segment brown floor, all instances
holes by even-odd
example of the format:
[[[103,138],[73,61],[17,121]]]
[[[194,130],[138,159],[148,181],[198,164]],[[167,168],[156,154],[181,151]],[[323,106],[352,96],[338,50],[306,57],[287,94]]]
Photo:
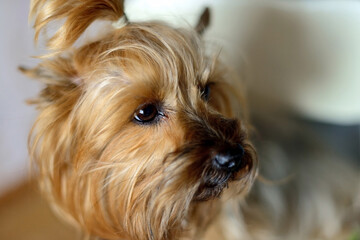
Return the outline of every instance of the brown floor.
[[[34,184],[27,183],[0,198],[0,239],[5,240],[76,240],[80,239],[79,234],[77,234],[75,230],[61,222],[54,216],[47,204],[40,196],[39,192]]]

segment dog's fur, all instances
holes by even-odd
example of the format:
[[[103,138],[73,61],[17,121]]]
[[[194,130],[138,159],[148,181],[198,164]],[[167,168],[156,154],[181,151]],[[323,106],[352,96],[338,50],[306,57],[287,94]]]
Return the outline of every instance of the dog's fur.
[[[171,27],[162,22],[127,22],[121,27],[110,28],[106,35],[97,40],[74,48],[74,44],[93,21],[101,19],[115,22],[124,16],[123,2],[116,0],[32,0],[30,17],[35,19],[36,41],[41,33],[53,21],[64,21],[60,29],[47,43],[49,52],[35,69],[21,69],[27,75],[41,80],[46,86],[37,99],[31,100],[41,110],[29,138],[30,155],[39,177],[42,191],[52,204],[57,212],[73,224],[79,226],[86,235],[103,239],[203,239],[258,239],[342,239],[345,225],[352,221],[346,207],[356,201],[352,197],[355,190],[345,185],[357,183],[357,172],[336,161],[332,161],[328,155],[317,154],[317,162],[313,161],[314,154],[306,154],[304,145],[315,146],[306,140],[299,140],[301,132],[289,139],[298,139],[293,145],[287,137],[280,138],[283,126],[276,128],[280,121],[259,117],[269,126],[264,129],[275,129],[270,139],[275,136],[292,146],[301,146],[301,154],[294,150],[289,159],[273,144],[259,143],[263,156],[263,174],[274,179],[285,178],[295,170],[300,170],[284,184],[266,185],[258,183],[246,202],[238,200],[248,193],[257,174],[258,165],[255,150],[248,138],[248,121],[240,81],[229,72],[214,55],[206,55],[201,35],[209,23],[209,12],[205,11],[196,27],[189,30]],[[239,144],[245,149],[239,168],[230,174],[214,168],[212,161],[217,153]],[[138,122],[134,117],[147,104],[153,104],[161,113],[155,121],[145,124]],[[286,127],[285,135],[296,132]],[[285,153],[292,152],[290,147]]]
[[[122,28],[113,28],[101,39],[73,49],[73,44],[94,20],[101,19],[115,21],[124,15],[121,0],[78,0],[60,1],[32,0],[31,17],[35,17],[36,40],[41,32],[52,21],[65,18],[65,22],[54,36],[47,42],[50,53],[36,69],[23,70],[27,75],[42,80],[46,85],[39,98],[32,101],[37,104],[40,114],[31,132],[29,145],[31,157],[38,171],[42,190],[59,212],[68,219],[82,228],[87,234],[105,239],[197,239],[222,210],[226,196],[241,196],[249,191],[257,172],[257,161],[255,151],[248,139],[244,105],[234,80],[223,68],[216,57],[205,55],[201,34],[208,23],[208,10],[204,13],[195,29],[177,29],[160,22],[127,23]],[[240,143],[244,150],[240,168],[233,174],[213,168],[212,160],[218,152]],[[134,115],[145,104],[151,103],[161,109],[163,115],[149,124],[142,124],[134,120]]]

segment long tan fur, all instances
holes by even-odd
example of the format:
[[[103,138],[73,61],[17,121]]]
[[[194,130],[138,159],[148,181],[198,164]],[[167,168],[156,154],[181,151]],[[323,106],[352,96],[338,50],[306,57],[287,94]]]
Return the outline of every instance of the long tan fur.
[[[206,56],[200,36],[195,30],[175,29],[163,23],[152,22],[140,23],[129,23],[121,29],[111,29],[103,39],[72,49],[73,44],[94,20],[103,19],[114,21],[123,16],[123,2],[113,0],[47,0],[32,0],[30,18],[35,18],[36,42],[41,31],[55,20],[65,20],[64,24],[48,42],[48,49],[58,54],[46,58],[34,69],[21,69],[26,75],[42,80],[46,86],[37,99],[33,100],[40,112],[29,138],[30,155],[38,174],[41,188],[59,214],[81,228],[88,235],[108,239],[194,239],[200,237],[222,210],[226,196],[242,196],[248,192],[255,178],[257,170],[256,154],[248,138],[247,125],[239,89],[234,88],[234,79],[226,72],[217,59],[211,56]],[[245,150],[241,169],[224,182],[225,176],[213,170],[210,160],[216,152],[227,146],[241,144]],[[145,103],[156,104],[164,110],[164,116],[157,124],[145,126],[134,123],[134,112]],[[211,97],[204,101],[202,88],[211,85]],[[213,188],[206,187],[206,181],[220,181],[219,185]],[[200,24],[202,32],[207,24]]]
[[[34,69],[20,68],[24,73],[43,82],[44,88],[38,96],[30,101],[40,112],[29,137],[29,153],[42,191],[58,214],[80,229],[90,238],[132,240],[196,240],[262,240],[345,239],[359,227],[359,203],[358,193],[359,173],[357,168],[348,166],[329,151],[313,151],[316,144],[305,132],[303,128],[289,127],[270,113],[258,116],[258,130],[265,141],[258,141],[262,163],[262,174],[275,180],[284,179],[271,185],[257,182],[247,198],[258,171],[257,154],[249,139],[249,125],[240,80],[222,65],[216,54],[207,55],[201,35],[210,23],[210,10],[205,11],[194,29],[173,28],[162,22],[126,22],[120,26],[118,19],[124,17],[124,1],[108,0],[32,0],[30,18],[34,21],[35,41],[55,23],[61,27],[46,41],[49,53],[42,57],[42,62]],[[95,20],[106,20],[115,23],[99,40],[88,43],[74,44],[84,32]],[[220,154],[235,156],[239,165],[232,170],[219,168],[214,162]],[[137,121],[138,113],[146,113],[145,105],[156,109],[156,117],[150,122]],[[287,147],[283,151],[277,142]]]
[[[88,27],[93,21],[101,19],[115,21],[124,15],[123,1],[101,0],[63,1],[33,0],[31,2],[29,20],[35,19],[34,23],[35,35],[35,41],[37,41],[41,31],[45,29],[48,24],[53,21],[65,19],[65,22],[56,33],[48,42],[48,49],[62,51],[70,47]]]

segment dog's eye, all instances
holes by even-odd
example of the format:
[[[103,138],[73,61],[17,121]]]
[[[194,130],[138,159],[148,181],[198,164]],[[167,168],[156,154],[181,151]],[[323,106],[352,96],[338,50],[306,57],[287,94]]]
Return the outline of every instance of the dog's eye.
[[[145,124],[146,123],[150,123],[156,119],[158,115],[161,115],[158,110],[156,105],[154,104],[149,103],[139,107],[136,111],[134,115],[134,119],[139,123]]]
[[[208,101],[210,96],[210,84],[206,84],[204,88],[202,89],[201,96],[205,101]]]

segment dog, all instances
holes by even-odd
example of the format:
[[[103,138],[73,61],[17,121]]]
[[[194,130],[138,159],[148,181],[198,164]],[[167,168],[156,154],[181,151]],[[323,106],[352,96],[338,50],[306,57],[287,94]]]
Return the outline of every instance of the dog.
[[[61,23],[60,29],[46,42],[49,53],[41,57],[42,62],[33,69],[20,68],[24,73],[43,82],[45,86],[38,97],[29,102],[36,105],[40,113],[29,136],[29,153],[43,193],[58,214],[83,232],[86,237],[95,239],[154,240],[194,239],[215,240],[262,240],[347,239],[359,230],[359,173],[357,167],[346,164],[328,149],[317,148],[318,142],[296,122],[286,121],[277,114],[260,110],[259,105],[250,109],[258,138],[250,140],[252,130],[241,81],[222,63],[217,53],[208,52],[202,35],[210,23],[210,10],[206,9],[193,29],[175,28],[163,22],[132,22],[127,19],[122,0],[32,0],[30,17],[34,19],[35,37],[36,41],[52,22]],[[85,43],[79,43],[79,38],[95,20],[105,20],[112,24],[103,36]],[[261,161],[260,172],[258,156]]]
[[[124,3],[118,0],[32,0],[30,17],[34,19],[35,39],[53,22],[64,20],[61,27],[46,43],[49,53],[42,57],[42,62],[33,69],[21,69],[27,76],[42,80],[45,85],[38,98],[31,101],[40,111],[29,137],[29,151],[43,193],[50,201],[56,212],[72,224],[79,227],[88,236],[103,239],[200,239],[221,216],[224,209],[231,209],[231,201],[243,198],[249,191],[257,175],[258,163],[255,150],[249,139],[249,123],[246,117],[245,103],[236,82],[215,55],[207,55],[201,35],[209,24],[210,12],[206,9],[194,29],[175,28],[161,22],[130,22],[124,13]],[[100,39],[76,47],[75,43],[94,20],[107,20],[112,22],[112,29]]]

